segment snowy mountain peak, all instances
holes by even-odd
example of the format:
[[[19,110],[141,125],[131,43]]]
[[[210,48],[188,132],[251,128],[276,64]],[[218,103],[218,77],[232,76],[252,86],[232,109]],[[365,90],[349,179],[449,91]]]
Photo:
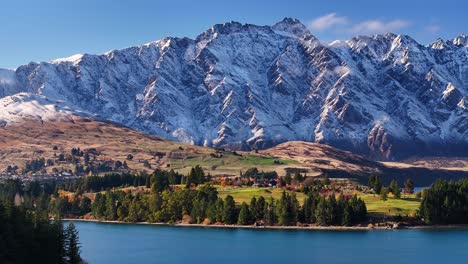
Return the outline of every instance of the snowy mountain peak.
[[[432,49],[443,49],[447,47],[447,43],[443,40],[440,38],[437,39],[437,40],[433,42],[430,46]]]
[[[231,21],[223,24],[217,24],[213,26],[210,30],[214,33],[223,34],[231,34],[237,32],[238,32],[242,29],[243,25],[240,23],[235,21]]]
[[[228,147],[234,149],[257,149],[292,140],[318,141],[384,159],[402,158],[412,155],[425,154],[468,155],[468,113],[465,106],[468,93],[468,60],[465,34],[448,43],[438,39],[432,46],[422,46],[409,36],[390,34],[358,37],[323,45],[296,19],[287,18],[272,26],[260,26],[230,22],[213,26],[195,39],[183,38],[167,38],[140,46],[111,51],[100,55],[78,55],[45,63],[30,63],[13,70],[0,70],[0,99],[0,111],[5,119],[18,121],[27,116],[41,117],[33,111],[44,114],[59,112],[90,113],[151,134],[199,145]],[[24,91],[29,95],[13,96]]]
[[[84,56],[83,54],[76,54],[65,58],[61,58],[53,60],[50,62],[56,64],[64,62],[70,62],[74,64],[75,64],[79,63]]]
[[[468,47],[468,35],[465,34],[461,34],[461,35],[453,39],[452,42],[455,45],[464,47]]]
[[[0,99],[0,105],[2,110],[0,112],[0,127],[9,126],[26,121],[36,121],[40,122],[58,120],[72,120],[73,115],[87,115],[86,113],[78,111],[75,109],[71,109],[62,101],[51,100],[46,97],[27,93],[18,93],[18,94]]]
[[[409,36],[407,35],[397,35],[393,40],[393,45],[396,46],[400,47],[403,46],[407,47],[410,46],[420,46],[420,44],[415,40]]]
[[[272,26],[272,29],[279,32],[284,32],[300,38],[306,36],[311,36],[310,32],[305,25],[301,23],[298,19],[290,18],[284,18],[283,20],[279,22]]]

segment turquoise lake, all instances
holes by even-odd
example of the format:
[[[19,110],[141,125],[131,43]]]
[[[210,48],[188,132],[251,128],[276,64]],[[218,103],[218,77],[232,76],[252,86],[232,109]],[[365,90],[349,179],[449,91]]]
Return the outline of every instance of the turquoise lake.
[[[299,230],[264,230],[181,227],[77,222],[76,223],[82,245],[82,257],[91,264],[98,263],[227,263],[245,264],[250,263],[387,263],[395,264],[404,263],[468,263],[468,229],[440,230],[390,230],[368,231],[321,231]]]

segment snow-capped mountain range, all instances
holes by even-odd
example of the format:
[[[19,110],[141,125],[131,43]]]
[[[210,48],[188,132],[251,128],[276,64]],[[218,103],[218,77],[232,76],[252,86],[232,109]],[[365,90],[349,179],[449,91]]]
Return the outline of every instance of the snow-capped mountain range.
[[[468,35],[462,35],[452,40],[437,40],[429,46],[422,46],[409,36],[390,34],[356,37],[346,41],[336,41],[328,44],[322,43],[298,20],[287,18],[272,26],[260,26],[231,22],[214,26],[194,39],[170,37],[140,46],[111,51],[100,55],[77,55],[48,62],[30,63],[13,70],[0,70],[0,111],[10,111],[0,115],[4,126],[18,111],[11,112],[13,101],[19,110],[25,101],[25,107],[40,106],[42,110],[55,112],[58,108],[73,112],[92,114],[149,133],[189,143],[210,146],[223,146],[235,149],[265,148],[284,141],[297,140],[319,142],[385,159],[403,158],[412,155],[468,155]],[[43,102],[59,101],[61,106],[44,108]]]

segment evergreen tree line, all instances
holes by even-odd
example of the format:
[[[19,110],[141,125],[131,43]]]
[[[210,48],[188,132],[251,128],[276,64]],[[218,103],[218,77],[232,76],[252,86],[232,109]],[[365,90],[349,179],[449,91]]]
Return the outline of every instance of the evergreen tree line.
[[[76,216],[82,216],[91,211],[91,201],[88,197],[84,196],[77,196],[73,199],[70,200],[67,196],[63,197],[57,195],[53,195],[52,197],[45,195],[41,195],[37,200],[34,208],[41,210],[46,210],[52,214],[61,217],[67,217],[71,215]]]
[[[78,180],[70,182],[64,186],[64,189],[75,192],[96,192],[118,187],[127,187],[131,186],[135,187],[142,186],[151,187],[153,182],[157,181],[161,181],[165,188],[167,185],[181,184],[183,176],[173,170],[167,171],[156,169],[150,176],[146,173],[141,173],[137,175],[133,175],[129,173],[110,173],[103,176],[90,176],[79,178]]]
[[[117,187],[132,186],[145,186],[146,182],[150,177],[150,175],[144,174],[137,175],[133,175],[128,173],[123,173],[119,174],[115,173],[110,173],[103,176],[91,176],[83,177],[77,180],[73,185],[68,188],[69,191],[90,192],[96,192]]]
[[[189,187],[194,186],[196,186],[203,183],[207,181],[210,176],[206,176],[203,169],[198,165],[194,166],[196,167],[192,167],[188,175],[184,177],[181,178],[181,183],[184,184]]]
[[[139,175],[134,175],[127,173],[114,173],[106,174],[103,176],[89,176],[78,179],[77,181],[71,182],[65,186],[65,190],[76,192],[95,192],[118,187],[132,186],[136,187],[141,186],[145,186],[148,188],[155,187],[152,185],[156,184],[156,188],[161,191],[169,187],[169,185],[173,185],[184,184],[189,187],[198,185],[207,181],[210,176],[206,176],[202,168],[197,165],[191,169],[188,175],[185,176],[172,170],[168,171],[157,169],[150,175],[141,172]]]
[[[38,181],[26,182],[24,183],[17,179],[15,180],[9,179],[0,184],[0,200],[13,201],[16,195],[20,195],[26,201],[32,201],[40,196],[40,195],[45,194],[50,195],[57,192],[61,185],[63,188],[63,183],[59,184],[55,181],[39,183]]]
[[[376,194],[380,194],[382,190],[383,186],[382,182],[379,176],[375,175],[370,175],[369,178],[368,184],[369,188],[373,189],[373,190]]]
[[[32,211],[23,207],[14,206],[11,202],[0,201],[0,263],[13,263],[17,264],[26,263],[43,263],[74,264],[81,263],[80,253],[80,249],[77,230],[72,223],[64,230],[62,223],[59,221],[50,222],[46,212]]]
[[[335,195],[331,195],[328,199],[322,196],[312,195],[308,195],[304,203],[303,212],[304,221],[307,223],[316,223],[323,226],[332,225],[341,226],[348,226],[358,224],[364,222],[367,218],[367,208],[364,201],[356,196],[348,197],[341,195],[336,200]]]
[[[39,158],[34,160],[28,161],[27,160],[24,168],[23,173],[24,174],[25,174],[29,172],[37,172],[43,169],[44,168],[46,163],[44,158]]]
[[[285,184],[287,184],[289,185],[293,183],[293,180],[296,183],[300,183],[304,181],[305,180],[307,176],[306,175],[302,175],[299,171],[296,171],[294,174],[294,178],[289,171],[288,171],[285,176],[284,179]]]
[[[64,182],[55,182],[57,181],[43,182],[33,181],[24,183],[19,180],[8,180],[0,184],[0,199],[12,202],[19,199],[23,207],[33,210],[45,210],[59,216],[78,215],[83,215],[90,212],[91,199],[80,195],[86,192],[97,192],[119,187],[137,186],[144,186],[158,192],[169,189],[171,185],[184,183],[188,186],[195,186],[206,181],[206,177],[201,167],[195,166],[187,176],[171,171],[156,170],[150,175],[143,173],[137,175],[133,175],[125,173],[119,174],[107,174],[103,176],[90,176]],[[59,190],[66,190],[77,194],[75,199],[71,199],[59,196]]]
[[[268,201],[262,196],[252,198],[250,205],[244,202],[238,207],[233,197],[229,195],[224,199],[220,198],[216,189],[209,185],[203,185],[196,189],[179,189],[174,191],[166,190],[159,192],[155,189],[149,194],[139,193],[135,195],[121,191],[98,193],[91,207],[92,213],[96,218],[104,220],[115,220],[133,222],[139,222],[143,221],[173,223],[180,221],[188,221],[192,223],[217,223],[247,225],[258,223],[269,225],[291,226],[297,223],[327,225],[351,225],[361,223],[367,219],[367,211],[365,203],[355,196],[348,198],[341,195],[337,200],[333,194],[328,198],[315,194],[309,194],[301,206],[294,193],[283,192],[281,198],[277,200],[270,197]]]
[[[240,176],[242,178],[250,178],[266,180],[270,180],[278,178],[278,175],[276,171],[272,171],[268,172],[260,171],[255,167],[251,168],[250,168],[243,173],[241,171]]]
[[[468,224],[468,179],[463,179],[457,182],[442,180],[437,181],[428,189],[424,191],[422,197],[423,197],[420,208],[420,214],[425,223],[430,224]]]
[[[65,181],[45,181],[41,182],[37,181],[23,182],[17,179],[9,179],[0,184],[0,199],[4,199],[9,201],[13,201],[14,197],[18,194],[26,200],[33,202],[42,195],[58,195],[58,190],[63,190],[80,193],[91,192],[97,192],[119,187],[125,187],[134,186],[132,187],[145,186],[148,188],[154,187],[161,191],[167,188],[171,185],[185,184],[189,187],[198,185],[207,181],[209,178],[200,166],[197,166],[192,168],[189,174],[185,176],[172,170],[168,171],[157,169],[150,175],[144,172],[137,175],[133,175],[128,173],[110,173],[103,176],[88,176],[73,180]]]
[[[396,180],[392,180],[389,186],[388,187],[384,187],[382,183],[382,181],[379,176],[373,175],[372,174],[369,178],[368,185],[376,194],[380,194],[383,200],[387,200],[388,193],[392,193],[395,198],[400,198],[401,196],[401,188]],[[414,183],[411,179],[407,179],[404,183],[404,189],[405,193],[410,194],[414,193]]]

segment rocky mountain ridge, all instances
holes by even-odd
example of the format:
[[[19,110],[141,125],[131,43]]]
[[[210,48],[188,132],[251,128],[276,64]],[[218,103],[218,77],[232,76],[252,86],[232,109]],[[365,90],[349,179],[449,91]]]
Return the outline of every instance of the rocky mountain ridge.
[[[60,101],[67,109],[103,118],[152,134],[197,145],[228,147],[234,149],[262,149],[285,141],[298,140],[324,143],[371,156],[378,159],[397,159],[415,155],[468,155],[468,111],[466,105],[468,90],[468,36],[464,35],[446,41],[439,39],[425,47],[408,36],[391,34],[355,37],[347,41],[336,41],[329,44],[320,43],[299,20],[287,18],[272,26],[259,26],[234,22],[215,25],[194,39],[184,38],[167,38],[140,46],[111,51],[100,55],[83,54],[48,62],[30,63],[13,70],[0,70],[0,98],[22,93]]]

